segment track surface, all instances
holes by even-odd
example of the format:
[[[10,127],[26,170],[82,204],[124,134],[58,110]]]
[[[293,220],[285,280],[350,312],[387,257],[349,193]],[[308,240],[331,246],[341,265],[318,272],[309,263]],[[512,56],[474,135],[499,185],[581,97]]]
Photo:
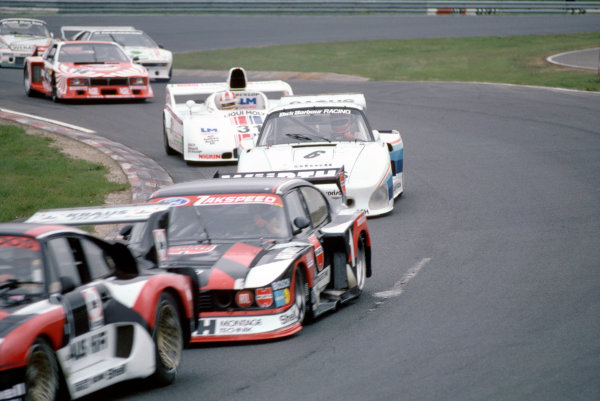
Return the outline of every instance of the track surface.
[[[291,81],[296,93],[358,91],[366,94],[371,124],[377,128],[399,128],[405,140],[406,192],[390,215],[368,221],[374,237],[374,276],[367,281],[365,294],[356,302],[315,322],[293,338],[266,343],[195,347],[185,351],[183,367],[174,386],[153,390],[135,382],[115,387],[87,399],[167,400],[245,400],[256,399],[291,400],[600,400],[600,178],[600,94],[487,84]],[[147,154],[166,168],[176,181],[212,176],[216,169],[233,171],[235,166],[193,167],[164,154],[160,134],[164,84],[155,84],[156,100],[146,104],[56,104],[46,99],[24,97],[19,70],[0,70],[0,106],[78,124]],[[397,17],[397,37],[426,36],[420,24],[432,24],[439,37],[460,32],[469,35],[587,31],[586,23],[599,25],[599,19],[572,16],[537,18]],[[103,17],[102,24],[134,24],[146,29],[166,45],[177,42],[184,35],[196,35],[204,44],[216,32],[201,24],[187,26],[189,20],[209,22],[207,18],[168,16],[166,25],[141,23],[142,17]],[[278,19],[251,19],[257,35],[266,41],[287,43],[287,35],[275,35],[282,20],[301,27],[303,18],[282,17]],[[248,24],[248,17],[212,17],[223,29]],[[301,41],[341,40],[306,26]],[[260,44],[233,36],[222,42],[210,40],[214,48]],[[92,22],[79,17],[53,17],[46,20],[78,26]],[[391,18],[349,17],[353,23]],[[341,16],[331,22],[335,27],[348,25]],[[243,61],[232,59],[232,65],[243,65]]]

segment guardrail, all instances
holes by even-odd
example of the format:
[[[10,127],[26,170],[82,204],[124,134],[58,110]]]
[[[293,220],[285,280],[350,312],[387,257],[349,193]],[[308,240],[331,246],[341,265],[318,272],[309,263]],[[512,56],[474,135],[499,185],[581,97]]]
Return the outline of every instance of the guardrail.
[[[57,1],[49,0],[0,0],[0,13],[49,13],[72,14],[95,13],[171,13],[175,14],[190,13],[232,13],[255,14],[403,14],[416,13],[434,15],[454,14],[465,15],[482,15],[528,13],[546,14],[551,13],[575,14],[600,13],[600,1],[404,1],[367,0],[363,1],[329,0],[321,1],[285,1],[269,0],[247,1],[224,0],[216,1],[197,0],[179,1],[157,0],[110,0],[106,1],[94,0],[82,1],[72,0]]]

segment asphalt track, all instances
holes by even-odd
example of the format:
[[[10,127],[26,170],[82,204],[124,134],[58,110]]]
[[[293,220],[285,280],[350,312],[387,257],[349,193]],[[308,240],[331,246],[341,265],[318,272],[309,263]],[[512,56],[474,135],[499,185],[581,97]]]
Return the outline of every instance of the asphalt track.
[[[182,369],[175,385],[157,390],[134,382],[101,392],[86,399],[165,400],[241,400],[258,399],[291,400],[600,400],[600,197],[600,94],[507,85],[291,80],[296,93],[356,91],[365,93],[373,127],[400,129],[405,141],[406,192],[390,215],[368,221],[373,235],[374,272],[361,299],[313,323],[292,339],[256,344],[202,346],[186,350]],[[164,167],[176,181],[211,176],[217,168],[233,172],[234,166],[190,167],[176,157],[166,157],[161,144],[161,114],[164,84],[154,85],[156,100],[146,104],[55,104],[45,98],[28,98],[23,94],[20,70],[0,70],[0,106],[78,124],[144,153]],[[570,16],[563,18],[417,17],[418,23],[407,17],[397,19],[399,36],[416,34],[405,30],[429,22],[437,32],[459,29],[457,20],[470,26],[472,35],[489,33],[479,18],[504,31],[546,30],[575,31],[600,27],[600,19]],[[181,35],[180,28],[155,24],[154,29],[162,30],[166,43]],[[256,36],[278,40],[267,23]],[[246,19],[219,17],[216,22],[233,26]],[[305,41],[326,37],[314,29]],[[70,16],[69,25],[89,23]],[[184,28],[189,32],[203,32],[204,26]],[[244,65],[242,60],[232,60],[232,65]],[[119,17],[118,24],[127,23],[126,17]],[[230,38],[229,47],[235,46],[236,38]],[[110,16],[105,24],[117,24]],[[206,80],[224,80],[217,75]],[[174,82],[188,81],[176,76]]]

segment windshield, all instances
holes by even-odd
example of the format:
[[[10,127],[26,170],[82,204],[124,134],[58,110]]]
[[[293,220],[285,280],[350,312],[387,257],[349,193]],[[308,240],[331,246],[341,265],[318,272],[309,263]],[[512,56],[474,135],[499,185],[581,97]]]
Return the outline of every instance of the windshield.
[[[108,43],[83,43],[79,44],[66,44],[61,47],[58,59],[61,62],[71,62],[81,64],[92,64],[113,63],[128,62],[130,61],[126,54],[116,45]]]
[[[198,242],[217,240],[232,240],[270,238],[289,238],[289,227],[287,226],[283,206],[279,197],[268,195],[263,198],[277,198],[275,203],[226,203],[176,207],[172,209],[169,219],[168,238],[169,243]],[[237,195],[211,195],[208,199],[216,200],[222,197],[235,198]]]
[[[29,297],[42,294],[44,286],[43,283],[44,276],[39,242],[33,238],[27,237],[2,235],[0,238],[0,298],[3,305],[22,302]]]
[[[9,35],[7,34],[18,35],[24,35],[35,36],[50,37],[50,33],[44,24],[36,22],[20,20],[18,21],[5,21],[0,24],[0,34]]]
[[[264,123],[258,142],[258,146],[268,146],[282,144],[291,144],[313,142],[350,142],[355,141],[364,142],[373,140],[362,113],[358,110],[346,108],[304,108],[287,111],[283,111],[271,114]]]
[[[142,32],[96,32],[91,35],[90,40],[112,41],[117,43],[122,46],[141,47],[150,47],[155,48],[159,46],[148,36]]]

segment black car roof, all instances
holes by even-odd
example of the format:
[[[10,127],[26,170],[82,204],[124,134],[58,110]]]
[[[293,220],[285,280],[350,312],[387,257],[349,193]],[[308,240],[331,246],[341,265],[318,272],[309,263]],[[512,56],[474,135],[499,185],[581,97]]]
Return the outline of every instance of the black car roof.
[[[156,191],[150,198],[173,196],[180,196],[221,193],[268,193],[281,194],[294,187],[301,185],[307,185],[312,186],[312,184],[302,179],[276,178],[217,178],[213,179],[204,179],[175,184]]]

